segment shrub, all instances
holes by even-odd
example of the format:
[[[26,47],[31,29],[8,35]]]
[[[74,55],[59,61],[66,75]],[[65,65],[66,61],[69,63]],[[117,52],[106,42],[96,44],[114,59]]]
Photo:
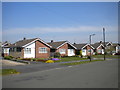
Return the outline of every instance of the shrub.
[[[88,56],[86,57],[89,59],[92,57]]]
[[[44,63],[54,63],[54,61],[52,60],[48,60]]]
[[[14,58],[13,56],[5,56],[4,59],[6,59],[10,60]]]
[[[21,60],[26,60],[30,61],[32,59],[30,58],[21,58]]]
[[[54,57],[60,57],[60,53],[58,52],[57,51],[54,55]]]

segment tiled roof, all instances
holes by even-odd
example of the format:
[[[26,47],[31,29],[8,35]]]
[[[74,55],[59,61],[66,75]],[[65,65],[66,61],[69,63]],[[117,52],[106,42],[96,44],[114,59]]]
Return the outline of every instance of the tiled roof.
[[[88,43],[83,43],[85,44],[73,44],[77,49],[81,49]]]
[[[16,43],[9,45],[9,47],[21,47],[37,39],[38,38],[32,38],[34,39],[29,39],[17,41]]]
[[[55,49],[67,41],[60,41],[58,42],[48,42],[47,44],[51,45],[53,49],[54,48]]]

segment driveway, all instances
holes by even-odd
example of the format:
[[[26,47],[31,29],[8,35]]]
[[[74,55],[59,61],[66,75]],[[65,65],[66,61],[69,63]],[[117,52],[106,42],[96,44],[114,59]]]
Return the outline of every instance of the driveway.
[[[3,88],[118,88],[118,60],[108,60],[104,61],[94,62],[90,63],[73,66],[64,67],[56,68],[48,70],[34,72],[29,73],[25,73],[17,75],[3,76]],[[52,65],[52,64],[46,64],[46,66],[48,65]]]

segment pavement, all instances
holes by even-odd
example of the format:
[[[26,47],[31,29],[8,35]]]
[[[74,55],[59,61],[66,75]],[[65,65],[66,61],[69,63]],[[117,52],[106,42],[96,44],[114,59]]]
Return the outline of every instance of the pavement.
[[[3,76],[3,88],[118,88],[118,60],[115,59],[111,60],[101,61],[84,64],[79,65],[71,66],[62,67],[57,64],[37,64],[36,69],[40,68],[38,69],[41,71],[38,71],[38,70],[34,72],[24,73],[16,75],[13,75]],[[53,66],[54,67],[54,65],[60,66],[59,67],[52,68],[50,69],[42,70],[39,69],[44,69],[46,67],[44,66],[49,67]],[[27,67],[31,70],[30,71],[32,70],[32,66],[30,69],[28,64],[28,67],[26,64],[26,69]],[[44,68],[42,67],[43,65],[44,67]],[[22,67],[24,67],[23,65]]]

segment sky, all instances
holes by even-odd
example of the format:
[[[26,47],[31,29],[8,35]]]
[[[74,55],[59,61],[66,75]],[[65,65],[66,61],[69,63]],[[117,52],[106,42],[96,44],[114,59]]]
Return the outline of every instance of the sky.
[[[118,3],[116,2],[3,2],[2,5],[2,40],[4,41],[8,41],[12,43],[13,43],[24,38],[25,37],[28,39],[35,38],[39,38],[45,41],[45,42],[49,42],[52,40],[57,41],[61,41],[66,40],[72,43],[89,43],[89,37],[91,34],[95,34],[95,36],[92,36],[92,43],[103,41],[103,27],[105,28],[106,40],[107,41],[114,42],[118,42]]]

